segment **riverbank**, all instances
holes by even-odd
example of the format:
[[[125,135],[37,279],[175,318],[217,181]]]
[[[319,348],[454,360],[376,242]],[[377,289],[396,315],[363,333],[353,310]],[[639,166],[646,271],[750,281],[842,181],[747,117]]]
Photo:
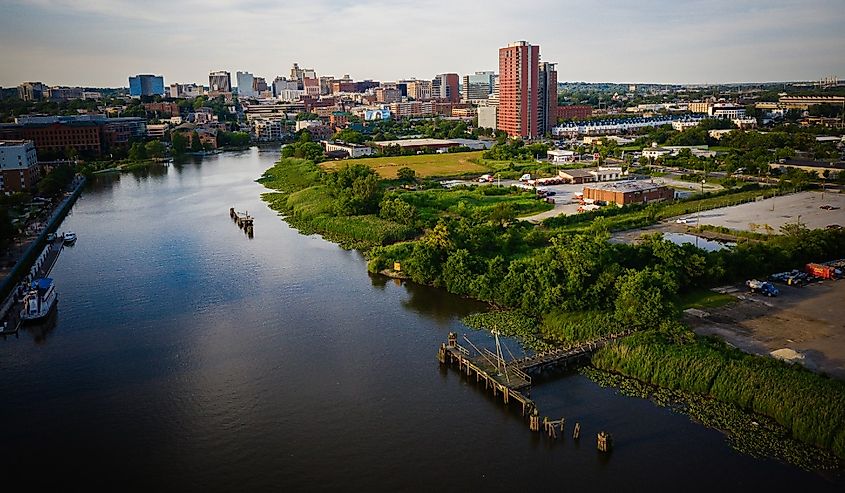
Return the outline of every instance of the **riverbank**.
[[[26,243],[21,246],[18,257],[11,269],[4,273],[3,281],[0,285],[0,299],[5,299],[15,285],[25,274],[45,243],[48,234],[54,232],[70,210],[80,195],[87,181],[85,177],[79,176],[71,183],[66,196],[54,209],[43,227],[35,235],[28,238]]]
[[[482,189],[477,197],[434,190],[412,191],[385,194],[371,211],[384,212],[398,224],[413,225],[420,233],[412,239],[368,247],[369,270],[375,273],[399,264],[403,273],[416,283],[446,288],[449,292],[517,310],[535,321],[533,325],[510,321],[498,321],[530,345],[562,345],[599,336],[616,326],[647,331],[657,329],[667,343],[659,349],[674,352],[680,366],[699,367],[698,353],[684,349],[708,344],[679,322],[679,297],[708,285],[716,285],[835,256],[845,248],[845,231],[796,229],[788,234],[762,242],[745,243],[730,250],[707,252],[654,237],[633,245],[609,243],[608,223],[633,225],[665,215],[675,215],[701,207],[717,207],[784,192],[752,186],[742,190],[721,192],[701,199],[611,212],[610,216],[593,215],[570,219],[554,228],[549,219],[540,228],[515,219],[520,192],[492,192],[505,199],[489,205]],[[825,389],[833,403],[845,398],[845,387],[828,385],[823,377],[789,366],[777,370],[778,384],[765,390],[767,399],[786,398],[781,407],[748,404],[759,394],[752,388],[740,406],[776,419],[793,438],[845,455],[839,436],[845,432],[845,421],[825,424],[823,430],[797,425],[785,416],[806,411],[802,402],[791,398],[809,385]],[[282,161],[262,178],[262,183],[284,191],[264,195],[273,208],[300,220],[321,203],[320,213],[330,215],[332,195],[346,200],[345,190],[356,190],[356,183],[351,178],[339,189],[321,183],[321,170],[306,161]],[[731,362],[726,366],[750,378],[766,376],[771,362],[757,357],[742,358],[717,352],[710,356]],[[620,372],[639,362],[633,353],[620,352],[614,370]],[[712,393],[709,386],[689,389],[731,403],[729,393]],[[649,383],[679,389],[682,382],[667,378]]]

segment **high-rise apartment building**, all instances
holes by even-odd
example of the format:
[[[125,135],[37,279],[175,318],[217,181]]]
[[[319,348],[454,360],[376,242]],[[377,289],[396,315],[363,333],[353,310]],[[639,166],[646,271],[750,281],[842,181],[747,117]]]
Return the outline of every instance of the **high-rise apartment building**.
[[[550,132],[557,122],[557,75],[555,64],[547,62],[540,62],[538,69],[539,82],[538,87],[538,135],[544,135]]]
[[[240,98],[256,97],[256,94],[253,88],[254,82],[254,77],[253,73],[237,71],[236,75],[238,94]]]
[[[512,137],[531,138],[542,136],[556,124],[557,105],[557,74],[553,63],[540,62],[539,46],[532,45],[525,41],[517,41],[499,50],[498,108],[497,127]]]
[[[147,74],[141,74],[133,77],[129,77],[129,90],[130,96],[135,97],[159,95],[163,96],[165,92],[164,80],[163,76],[159,76]]]
[[[490,71],[483,71],[463,76],[461,91],[461,96],[464,101],[480,101],[487,100],[493,89],[493,81],[496,73]]]
[[[215,72],[211,72],[209,76],[209,93],[212,95],[223,93],[232,93],[231,76],[229,71],[217,71]]]
[[[498,127],[512,137],[527,138],[539,136],[538,121],[538,110],[539,46],[534,46],[525,41],[519,41],[510,44],[506,47],[499,50],[499,92]]]

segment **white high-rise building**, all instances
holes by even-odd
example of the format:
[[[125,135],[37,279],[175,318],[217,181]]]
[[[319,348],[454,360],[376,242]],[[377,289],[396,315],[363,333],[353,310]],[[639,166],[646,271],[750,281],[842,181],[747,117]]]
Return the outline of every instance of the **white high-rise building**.
[[[236,74],[238,93],[239,98],[255,97],[256,96],[255,92],[253,88],[254,82],[254,77],[252,73],[246,72],[242,72],[238,71]]]

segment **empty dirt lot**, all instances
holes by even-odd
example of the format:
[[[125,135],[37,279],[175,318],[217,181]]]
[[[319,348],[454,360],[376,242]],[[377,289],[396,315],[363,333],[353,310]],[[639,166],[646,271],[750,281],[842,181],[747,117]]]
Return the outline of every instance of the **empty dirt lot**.
[[[798,288],[777,284],[781,296],[773,298],[747,293],[743,287],[732,294],[737,297],[737,302],[696,315],[687,315],[688,320],[699,334],[718,335],[731,344],[753,354],[768,354],[772,351],[784,348],[792,349],[804,355],[803,364],[810,369],[828,374],[837,378],[845,379],[845,280],[821,282]]]
[[[700,223],[740,230],[766,232],[765,226],[768,225],[774,233],[779,232],[780,227],[788,223],[800,223],[811,229],[822,228],[835,224],[845,226],[845,194],[827,192],[807,191],[719,209],[704,211],[700,213]],[[680,217],[687,220],[692,224],[697,224],[699,214],[690,214]],[[820,206],[828,206],[839,207],[834,210],[821,209]]]

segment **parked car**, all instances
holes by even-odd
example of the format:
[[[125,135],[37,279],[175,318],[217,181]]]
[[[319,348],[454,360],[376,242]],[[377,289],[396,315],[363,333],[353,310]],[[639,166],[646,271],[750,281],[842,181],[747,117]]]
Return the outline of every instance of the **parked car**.
[[[746,285],[751,292],[763,294],[769,297],[779,296],[779,290],[770,283],[765,281],[761,281],[753,279],[746,281]]]

